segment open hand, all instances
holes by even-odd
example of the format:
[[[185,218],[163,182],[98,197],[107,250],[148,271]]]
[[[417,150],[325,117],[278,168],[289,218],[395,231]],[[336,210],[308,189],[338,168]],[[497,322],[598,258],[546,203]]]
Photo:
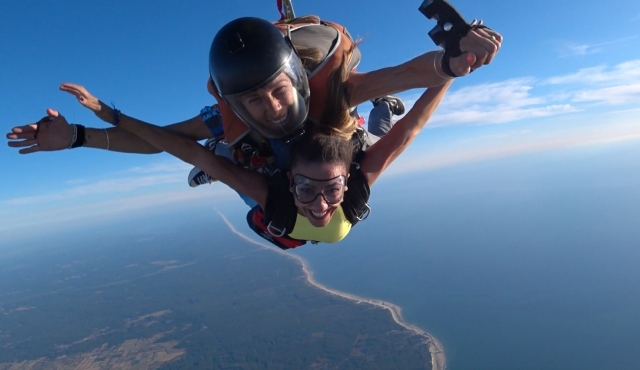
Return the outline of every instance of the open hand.
[[[112,123],[113,118],[113,114],[112,110],[97,98],[92,95],[81,85],[70,83],[64,83],[60,85],[59,89],[75,96],[80,104],[94,112],[95,115],[102,120],[108,123]]]
[[[12,128],[11,132],[5,136],[9,139],[8,146],[16,148],[24,148],[19,150],[19,154],[27,154],[42,151],[55,151],[69,148],[73,135],[73,129],[62,115],[55,110],[48,108],[47,115],[36,123]]]

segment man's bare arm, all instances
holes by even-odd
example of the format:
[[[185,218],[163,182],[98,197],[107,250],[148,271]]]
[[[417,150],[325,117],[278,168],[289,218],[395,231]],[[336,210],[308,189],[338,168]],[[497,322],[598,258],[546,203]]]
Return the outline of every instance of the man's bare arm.
[[[49,109],[46,117],[35,123],[14,127],[6,136],[10,147],[21,148],[18,153],[27,154],[42,151],[55,151],[69,148],[74,135],[74,129],[66,120],[58,118],[58,111]],[[103,129],[84,127],[84,139],[81,146],[127,153],[152,154],[162,151],[134,134],[120,128],[113,128]],[[74,95],[81,104],[92,111],[97,117],[106,122],[113,123],[113,111],[98,99],[93,96],[82,86],[66,83],[60,86],[61,90]],[[190,119],[164,127],[171,132],[195,141],[213,137],[200,115]]]
[[[345,88],[349,101],[349,105],[354,106],[375,98],[392,94],[416,88],[423,88],[440,86],[453,78],[445,73],[442,68],[441,61],[443,50],[428,52],[397,66],[384,68],[374,71],[365,73],[351,72],[345,84]],[[456,76],[465,76],[474,70],[491,63],[499,50],[503,40],[502,36],[497,32],[487,28],[476,28],[460,40],[460,49],[464,52],[460,56],[450,58],[449,67]]]
[[[154,154],[162,151],[133,133],[118,127],[113,127],[106,129],[85,128],[85,142],[83,146],[87,147],[127,153],[150,154]],[[201,116],[199,115],[188,120],[170,125],[164,127],[171,132],[196,141],[212,137]]]

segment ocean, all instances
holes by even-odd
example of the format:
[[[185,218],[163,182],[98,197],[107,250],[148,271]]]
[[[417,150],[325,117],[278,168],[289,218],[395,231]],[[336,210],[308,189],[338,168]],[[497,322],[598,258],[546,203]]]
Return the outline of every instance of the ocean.
[[[473,163],[415,174],[384,178],[373,187],[370,218],[355,227],[347,239],[336,245],[306,246],[295,252],[308,260],[318,280],[331,287],[367,297],[382,299],[401,306],[405,319],[436,336],[444,344],[449,369],[639,369],[640,361],[637,346],[640,328],[640,150],[636,142],[574,148]]]
[[[306,245],[293,253],[306,259],[320,284],[356,295],[387,301],[402,307],[405,320],[434,335],[444,346],[449,369],[639,369],[640,363],[637,347],[640,326],[640,147],[633,142],[581,147],[479,162],[412,174],[385,176],[373,187],[370,218],[357,225],[345,241],[332,245]],[[81,243],[96,248],[108,247],[115,239],[147,243],[148,236],[166,241],[157,246],[159,254],[169,253],[173,247],[194,238],[218,253],[244,242],[226,229],[216,210],[222,211],[241,232],[252,235],[244,220],[247,208],[238,201],[213,205],[208,203],[181,211],[149,212],[142,223],[123,218],[118,224],[106,225],[75,235],[50,236],[45,244],[20,246],[21,250],[2,250],[0,262],[41,251],[68,250],[64,245]],[[115,248],[110,258],[123,258]]]

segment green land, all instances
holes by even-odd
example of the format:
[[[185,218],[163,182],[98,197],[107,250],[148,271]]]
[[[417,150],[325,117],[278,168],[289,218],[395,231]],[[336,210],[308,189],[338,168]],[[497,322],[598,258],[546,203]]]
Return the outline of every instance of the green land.
[[[0,369],[223,369],[431,369],[431,356],[424,338],[396,324],[388,311],[365,304],[357,304],[310,286],[299,264],[295,261],[248,243],[233,235],[218,236],[215,247],[201,237],[168,234],[137,240],[125,237],[102,240],[99,246],[87,244],[73,247],[39,248],[39,252],[10,255],[0,258]]]

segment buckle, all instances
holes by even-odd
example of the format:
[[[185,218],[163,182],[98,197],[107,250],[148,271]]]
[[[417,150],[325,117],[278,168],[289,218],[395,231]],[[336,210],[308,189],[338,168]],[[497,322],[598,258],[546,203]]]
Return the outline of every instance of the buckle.
[[[274,226],[272,226],[272,222],[269,222],[268,226],[267,224],[267,232],[272,236],[277,237],[281,237],[285,235],[286,233],[286,228],[284,228],[280,229]]]
[[[356,219],[357,217],[358,221],[362,221],[366,219],[369,215],[371,211],[371,209],[369,205],[367,204],[365,204],[366,209],[359,215],[356,215]]]

